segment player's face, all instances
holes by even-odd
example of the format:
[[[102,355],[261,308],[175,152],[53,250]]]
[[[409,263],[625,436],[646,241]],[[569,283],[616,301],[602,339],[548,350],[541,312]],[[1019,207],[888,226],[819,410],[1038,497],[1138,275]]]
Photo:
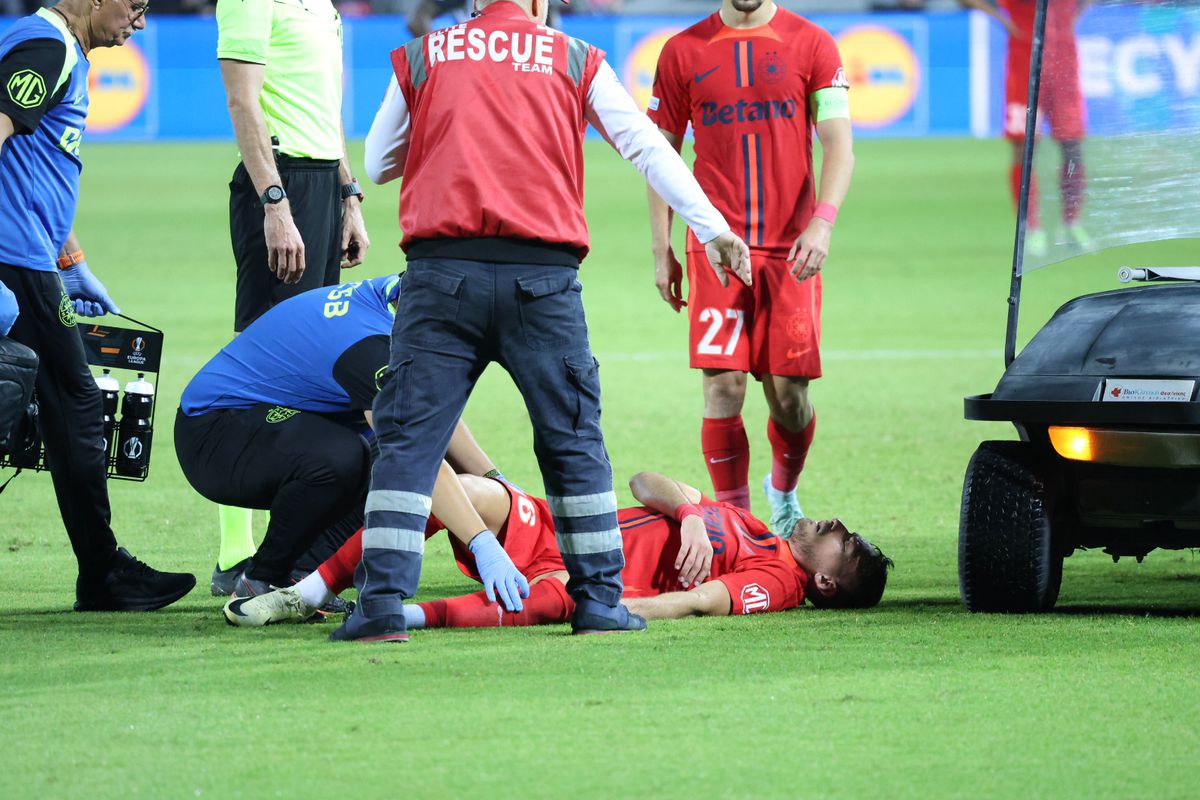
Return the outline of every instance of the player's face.
[[[729,0],[733,9],[738,12],[748,14],[758,10],[766,0]]]
[[[799,521],[791,537],[798,545],[803,555],[801,566],[810,574],[823,573],[841,584],[854,580],[859,559],[874,549],[863,537],[851,532],[839,519],[816,521],[805,518]]]
[[[137,31],[145,28],[145,17],[148,7],[146,0],[100,0],[100,6],[92,13],[92,25],[97,41],[93,42],[93,46],[121,46]]]

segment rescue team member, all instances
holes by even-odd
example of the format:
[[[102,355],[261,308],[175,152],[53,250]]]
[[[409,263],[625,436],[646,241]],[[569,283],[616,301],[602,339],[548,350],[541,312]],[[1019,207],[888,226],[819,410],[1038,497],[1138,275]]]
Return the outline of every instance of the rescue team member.
[[[662,296],[676,311],[688,305],[690,328],[690,365],[703,371],[704,414],[701,429],[702,452],[718,499],[750,509],[749,479],[750,448],[742,418],[749,372],[761,381],[769,412],[767,431],[773,466],[763,483],[771,508],[771,528],[779,534],[789,532],[803,515],[794,492],[815,432],[815,415],[807,392],[810,380],[820,377],[821,270],[829,251],[834,222],[849,187],[854,163],[846,78],[834,39],[818,26],[768,0],[723,0],[720,10],[668,40],[659,58],[649,115],[677,150],[690,121],[694,132],[696,179],[748,243],[753,257],[754,285],[727,287],[711,279],[700,243],[692,236],[687,241],[689,297],[685,303],[681,290],[682,270],[671,249],[669,209],[651,188],[650,212],[656,284]],[[813,170],[812,130],[815,125],[823,150],[819,192]]]
[[[34,350],[41,358],[35,388],[40,407],[39,427],[61,514],[78,563],[75,610],[130,611],[159,609],[185,596],[196,584],[192,574],[155,571],[118,546],[111,528],[100,393],[91,374],[76,325],[75,313],[96,316],[119,311],[102,284],[92,275],[71,231],[76,209],[81,168],[80,148],[88,107],[88,52],[94,47],[119,46],[145,25],[146,4],[140,0],[65,0],[19,20],[0,35],[0,231],[0,280],[15,296],[20,312],[9,335]]]
[[[643,472],[631,479],[630,488],[642,506],[619,510],[625,562],[625,605],[647,619],[751,614],[799,607],[806,598],[821,608],[866,608],[876,605],[882,596],[892,561],[839,520],[800,520],[785,541],[771,533],[764,524],[736,506],[704,499],[698,490],[657,473]],[[505,611],[485,592],[404,606],[408,627],[488,627],[566,623],[574,606],[563,585],[567,577],[546,502],[496,481],[460,475],[467,497],[490,528],[496,531],[520,571],[530,576],[531,593],[521,612]],[[356,535],[316,571],[293,587],[227,606],[226,617],[231,624],[248,627],[307,620],[327,598],[349,586],[361,555],[361,537]],[[456,562],[467,577],[480,578],[473,557],[452,538]],[[435,500],[435,515],[444,507]]]
[[[251,596],[288,583],[297,562],[324,533],[327,539],[344,529],[341,539],[325,541],[323,559],[359,527],[371,460],[364,434],[371,419],[370,406],[386,370],[393,311],[399,289],[399,277],[394,275],[334,287],[310,290],[271,309],[207,363],[184,390],[175,426],[176,452],[186,478],[198,492],[214,502],[271,510],[270,521],[261,546],[238,570],[214,570],[212,593]],[[448,455],[457,469],[484,474],[496,469],[460,422]]]
[[[642,629],[645,623],[620,605],[622,559],[609,460],[601,438],[599,367],[591,352],[576,268],[589,249],[583,209],[583,139],[588,122],[641,171],[695,229],[722,280],[729,280],[721,264],[730,265],[740,278],[748,273],[748,251],[704,196],[684,165],[637,108],[598,49],[544,26],[546,0],[482,1],[478,18],[412,41],[392,54],[395,74],[367,138],[367,172],[376,183],[401,177],[400,222],[408,261],[392,343],[391,368],[398,378],[385,386],[374,404],[381,453],[372,471],[358,606],[332,638],[339,640],[406,641],[403,603],[417,588],[432,486],[438,463],[475,382],[490,362],[498,362],[511,374],[530,411],[537,454],[576,604],[572,628],[580,633]]]
[[[340,268],[361,264],[369,244],[360,208],[362,194],[348,166],[341,123],[342,91],[342,24],[331,0],[219,0],[216,10],[218,33],[217,52],[231,119],[242,159],[230,184],[230,230],[237,271],[234,330],[239,332],[276,303],[308,289],[341,283]],[[230,569],[254,551],[250,509],[221,507],[222,568]]]

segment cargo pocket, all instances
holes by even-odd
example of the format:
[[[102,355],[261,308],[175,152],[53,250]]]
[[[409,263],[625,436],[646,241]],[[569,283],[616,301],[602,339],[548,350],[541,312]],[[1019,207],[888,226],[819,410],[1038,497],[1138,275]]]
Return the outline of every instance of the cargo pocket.
[[[554,274],[517,278],[520,296],[519,309],[523,336],[528,346],[536,350],[568,348],[573,344],[586,345],[587,332],[581,294],[583,285],[577,280],[574,270],[559,267]]]
[[[441,273],[429,268],[415,268],[411,265],[402,278],[398,307],[405,314],[398,325],[398,333],[409,341],[435,345],[442,343],[448,338],[458,340],[457,322],[464,279],[463,275]]]
[[[409,379],[414,359],[410,357],[389,368],[383,376],[380,392],[372,406],[376,415],[372,425],[376,431],[382,430],[385,425],[401,425],[405,423],[411,410],[409,406]]]
[[[580,437],[598,440],[602,438],[600,421],[601,413],[601,396],[599,376],[599,364],[589,350],[564,357],[568,383],[575,393],[575,409],[572,424],[575,434]]]

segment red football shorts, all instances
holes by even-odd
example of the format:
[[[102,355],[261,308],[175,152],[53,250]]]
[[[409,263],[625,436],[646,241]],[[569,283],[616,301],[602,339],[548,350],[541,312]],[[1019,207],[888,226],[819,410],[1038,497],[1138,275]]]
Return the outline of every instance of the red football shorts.
[[[500,481],[508,492],[511,502],[510,511],[505,523],[497,534],[498,540],[517,568],[529,580],[546,573],[566,569],[556,542],[553,518],[545,500],[530,496]],[[454,537],[450,537],[457,562],[462,572],[475,580],[479,579],[472,553]]]
[[[753,286],[747,287],[731,275],[728,287],[722,287],[704,253],[688,252],[687,263],[689,286],[688,309],[690,324],[690,366],[694,368],[733,370],[752,373],[815,379],[822,375],[819,351],[821,299],[821,274],[797,284],[786,258],[752,254]]]
[[[1039,127],[1048,119],[1052,139],[1058,141],[1071,141],[1083,139],[1086,133],[1086,110],[1082,92],[1075,44],[1072,40],[1069,44],[1047,47],[1040,86]],[[1007,61],[1005,123],[1005,138],[1018,141],[1023,140],[1025,134],[1028,93],[1030,51],[1027,46],[1011,48]]]

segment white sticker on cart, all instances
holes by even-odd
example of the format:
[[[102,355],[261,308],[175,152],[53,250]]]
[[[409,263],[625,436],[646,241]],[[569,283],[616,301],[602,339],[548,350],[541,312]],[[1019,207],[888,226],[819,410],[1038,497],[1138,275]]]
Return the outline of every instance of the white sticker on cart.
[[[1187,402],[1191,401],[1195,388],[1196,381],[1192,380],[1107,379],[1104,384],[1102,400],[1106,402]]]

